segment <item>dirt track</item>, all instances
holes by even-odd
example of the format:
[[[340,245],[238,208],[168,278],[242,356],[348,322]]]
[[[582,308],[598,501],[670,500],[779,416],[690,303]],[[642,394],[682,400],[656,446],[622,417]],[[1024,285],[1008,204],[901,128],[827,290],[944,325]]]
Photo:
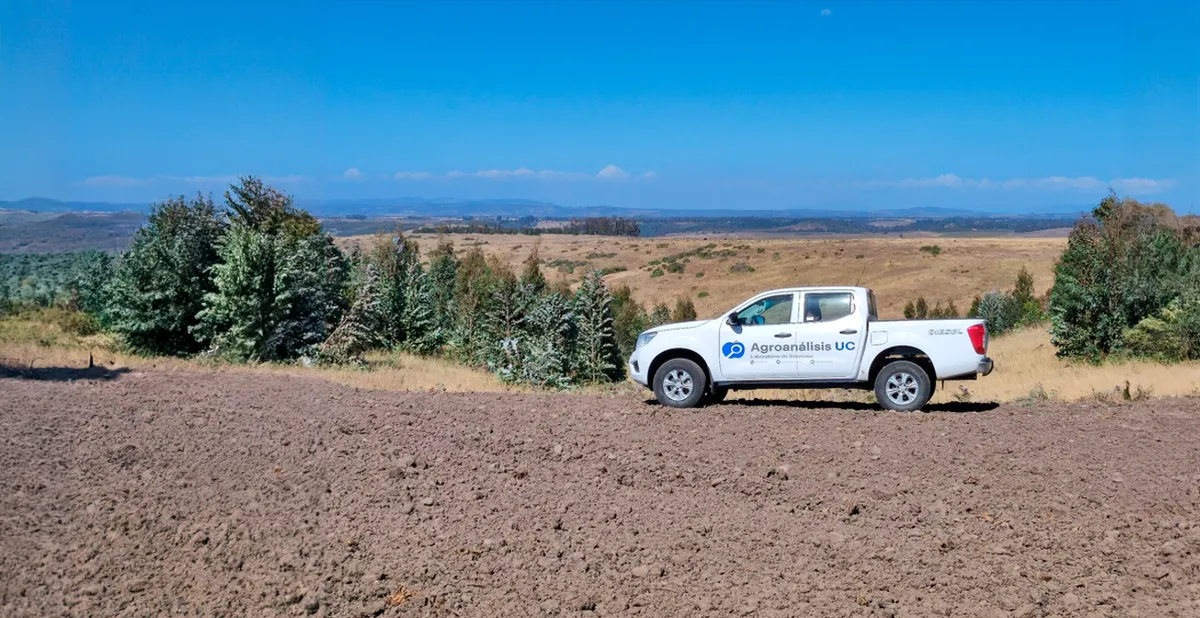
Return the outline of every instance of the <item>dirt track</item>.
[[[897,414],[855,409],[725,405],[694,411],[669,411],[636,399],[551,395],[419,394],[357,391],[315,380],[246,374],[132,373],[101,381],[0,380],[0,616],[306,615],[461,616],[550,615],[951,616],[1200,616],[1200,401],[1172,400],[1120,406],[1047,404],[960,413]]]

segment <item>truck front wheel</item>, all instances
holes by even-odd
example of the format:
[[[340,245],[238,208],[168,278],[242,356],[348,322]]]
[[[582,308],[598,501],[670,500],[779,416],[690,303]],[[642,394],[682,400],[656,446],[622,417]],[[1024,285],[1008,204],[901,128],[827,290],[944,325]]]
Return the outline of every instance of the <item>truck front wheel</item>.
[[[679,408],[688,408],[698,406],[706,389],[707,378],[703,369],[694,361],[684,358],[670,359],[659,367],[654,376],[654,390],[657,400],[663,405]]]
[[[896,361],[886,365],[875,378],[874,389],[879,404],[885,409],[905,412],[919,410],[929,401],[933,391],[931,379],[924,369],[912,361]]]

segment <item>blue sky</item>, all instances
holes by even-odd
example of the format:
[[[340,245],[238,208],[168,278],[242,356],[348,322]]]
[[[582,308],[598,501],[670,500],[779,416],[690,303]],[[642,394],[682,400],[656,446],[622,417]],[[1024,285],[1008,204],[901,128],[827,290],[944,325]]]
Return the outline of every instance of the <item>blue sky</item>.
[[[400,197],[522,197],[566,204],[672,208],[954,207],[1032,210],[1096,202],[1111,185],[1120,193],[1200,212],[1200,36],[1200,10],[1195,3],[1089,2],[658,3],[420,3],[381,0],[269,3],[0,1],[0,200],[33,196],[111,201],[146,201],[172,194],[219,190],[234,174],[257,173],[302,198]]]

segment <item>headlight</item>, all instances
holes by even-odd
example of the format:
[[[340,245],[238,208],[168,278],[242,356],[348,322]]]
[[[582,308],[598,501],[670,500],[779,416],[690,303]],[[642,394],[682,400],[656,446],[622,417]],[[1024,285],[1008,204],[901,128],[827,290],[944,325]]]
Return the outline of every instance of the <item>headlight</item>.
[[[644,333],[639,336],[636,341],[635,350],[639,349],[649,343],[655,337],[657,333],[649,332],[651,333]]]

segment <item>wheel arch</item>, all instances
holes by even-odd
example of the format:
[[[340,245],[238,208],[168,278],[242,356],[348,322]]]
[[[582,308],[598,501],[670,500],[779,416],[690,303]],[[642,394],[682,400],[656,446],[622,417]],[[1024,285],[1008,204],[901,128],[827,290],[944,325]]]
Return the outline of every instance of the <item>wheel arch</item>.
[[[698,364],[705,374],[706,389],[712,385],[713,376],[711,370],[702,356],[694,351],[686,348],[672,348],[661,352],[652,360],[648,368],[647,376],[652,388],[658,369],[667,361],[679,358],[685,358]]]
[[[899,360],[907,360],[913,362],[925,370],[932,384],[937,381],[936,369],[930,357],[922,350],[913,346],[901,345],[886,349],[879,353],[873,360],[868,373],[868,382],[873,384],[878,375],[887,364]]]

